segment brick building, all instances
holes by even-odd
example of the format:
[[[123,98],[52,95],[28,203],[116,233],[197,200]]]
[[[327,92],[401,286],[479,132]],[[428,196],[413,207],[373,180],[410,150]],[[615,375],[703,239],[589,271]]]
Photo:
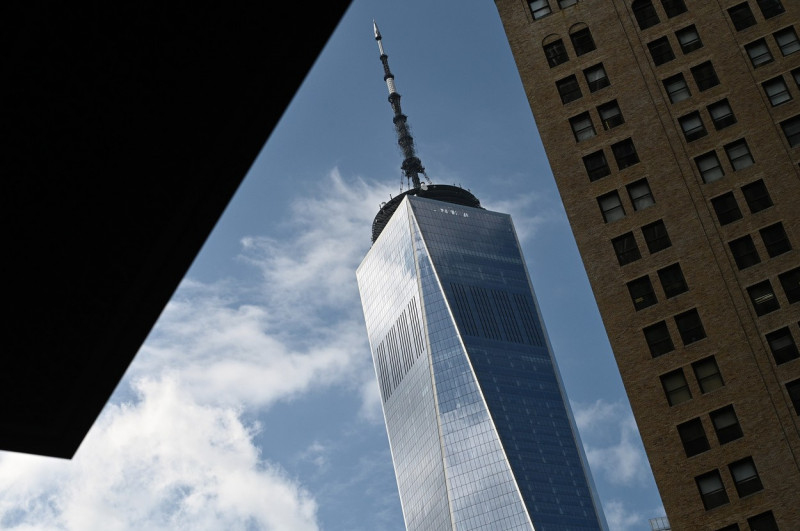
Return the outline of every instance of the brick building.
[[[793,0],[495,0],[618,365],[672,529],[800,529],[800,167],[800,2]]]

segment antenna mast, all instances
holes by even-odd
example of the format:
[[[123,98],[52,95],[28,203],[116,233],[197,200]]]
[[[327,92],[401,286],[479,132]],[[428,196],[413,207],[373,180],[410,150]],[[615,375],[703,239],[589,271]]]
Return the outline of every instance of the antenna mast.
[[[409,131],[407,123],[407,116],[402,113],[400,102],[401,96],[397,93],[394,82],[394,77],[388,66],[388,57],[383,50],[382,37],[376,24],[373,19],[374,35],[379,47],[380,57],[384,71],[384,77],[389,93],[388,99],[394,112],[393,122],[397,133],[398,143],[405,158],[401,166],[406,178],[413,183],[413,188],[420,188],[419,174],[423,175],[428,182],[430,181],[420,160],[416,155],[413,139]]]

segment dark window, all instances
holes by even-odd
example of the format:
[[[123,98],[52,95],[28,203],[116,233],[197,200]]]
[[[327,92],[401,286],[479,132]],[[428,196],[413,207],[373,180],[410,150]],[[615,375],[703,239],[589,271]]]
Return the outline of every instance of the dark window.
[[[666,297],[670,298],[682,293],[688,291],[688,287],[681,269],[678,262],[657,271],[662,287]]]
[[[771,18],[784,12],[784,8],[780,0],[756,0],[757,3],[765,19]]]
[[[701,48],[703,45],[698,32],[695,26],[691,25],[678,31],[675,33],[682,51],[685,54],[695,50]]]
[[[691,95],[690,91],[683,75],[679,73],[664,80],[663,83],[671,103],[676,103],[688,99]]]
[[[754,68],[756,68],[773,61],[773,57],[770,51],[765,39],[763,38],[745,45],[745,50],[749,57]]]
[[[743,195],[751,213],[756,213],[772,206],[773,203],[764,183],[762,179],[758,180],[743,186],[741,188]]]
[[[742,170],[754,164],[754,160],[747,144],[743,138],[736,141],[725,145],[724,148],[734,171]]]
[[[780,123],[784,134],[790,146],[793,147],[800,145],[800,114],[784,121]]]
[[[633,13],[637,21],[639,28],[643,30],[653,26],[660,22],[658,15],[651,1],[649,0],[637,0],[633,2],[632,7]]]
[[[577,57],[596,49],[590,30],[585,27],[569,34]]]
[[[718,470],[717,469],[697,477],[695,479],[705,509],[708,510],[729,503],[729,499],[724,487]]]
[[[647,244],[648,249],[651,254],[667,248],[671,246],[671,241],[668,235],[665,225],[661,219],[657,221],[642,227],[642,232]]]
[[[687,401],[692,398],[691,392],[689,388],[682,369],[678,369],[665,374],[660,377],[663,388],[670,407]]]
[[[619,170],[629,167],[639,162],[638,154],[632,141],[632,139],[628,138],[624,140],[611,145],[611,148]]]
[[[787,56],[800,50],[800,41],[793,27],[790,26],[774,33],[773,35],[783,56]]]
[[[674,318],[682,340],[684,345],[688,345],[706,337],[706,334],[699,315],[696,309],[692,309],[675,316]]]
[[[578,99],[582,96],[579,84],[575,75],[571,75],[556,82],[556,86],[562,101],[565,104]]]
[[[765,227],[759,231],[769,256],[774,257],[789,251],[792,249],[791,244],[781,222]]]
[[[756,24],[755,18],[747,2],[744,2],[727,9],[732,22],[736,30],[739,31]]]
[[[700,91],[704,91],[719,84],[719,80],[711,62],[707,61],[690,69],[693,77]]]
[[[748,525],[751,530],[758,531],[779,531],[777,524],[772,511],[767,511],[747,519]]]
[[[662,355],[674,350],[674,345],[672,341],[665,321],[661,321],[650,326],[644,328],[643,332],[651,354],[654,358]]]
[[[685,137],[687,143],[707,135],[707,131],[703,123],[699,111],[695,111],[679,118],[678,121]]]
[[[678,425],[677,429],[687,457],[691,457],[698,454],[709,450],[710,447],[700,418],[696,418]]]
[[[761,316],[776,310],[780,307],[769,280],[766,280],[747,288],[750,299],[757,315]]]
[[[798,358],[800,355],[798,348],[788,327],[785,327],[765,335],[768,344],[777,365],[779,365]]]
[[[610,174],[610,169],[606,158],[603,151],[601,150],[590,154],[583,157],[583,161],[590,181],[595,181]]]
[[[674,59],[675,57],[674,53],[666,36],[650,42],[647,45],[652,58],[655,65],[658,66]]]
[[[610,82],[604,68],[602,63],[597,64],[584,70],[584,75],[588,85],[590,92],[594,92],[605,87],[610,85]]]
[[[612,222],[621,219],[625,217],[625,212],[617,192],[613,191],[596,198],[604,219],[606,223]]]
[[[566,48],[562,39],[559,39],[544,45],[543,47],[549,66],[553,67],[568,61],[568,56]]]
[[[574,5],[578,3],[578,0],[558,0],[559,7],[563,9],[564,8]]]
[[[730,464],[729,469],[735,485],[739,497],[743,497],[756,492],[763,490],[763,486],[758,475],[755,465],[751,457],[746,458]]]
[[[719,221],[722,226],[742,218],[742,215],[737,202],[732,192],[728,192],[710,200],[711,202]]]
[[[624,123],[624,119],[620,109],[616,100],[613,100],[597,107],[598,112],[604,129],[608,130]]]
[[[797,415],[800,416],[800,378],[789,382],[785,385],[791,401]]]
[[[674,17],[687,11],[684,0],[661,0],[662,5],[666,14],[670,18]]]
[[[797,68],[793,70],[792,69],[791,73],[795,82],[799,89],[800,87],[800,68]]]
[[[727,99],[724,99],[707,106],[707,109],[712,119],[712,121],[716,130],[720,130],[731,125],[735,124],[737,120],[731,108]]]
[[[612,244],[616,255],[620,265],[625,265],[641,258],[641,255],[632,232],[629,232],[613,239]]]
[[[626,187],[634,209],[636,212],[647,208],[651,206],[655,203],[651,190],[646,179],[642,179],[630,184]]]
[[[744,236],[729,242],[728,244],[739,271],[759,263],[761,261],[752,239],[750,235]]]
[[[591,118],[587,111],[569,119],[570,126],[572,130],[575,140],[579,142],[596,136],[596,132],[593,125]]]
[[[529,3],[529,7],[535,21],[551,13],[552,11],[550,6],[548,0],[530,0]]]
[[[692,364],[695,375],[702,393],[706,393],[715,390],[724,386],[724,382],[714,357],[710,356]]]
[[[703,182],[709,183],[720,179],[725,175],[715,151],[711,151],[694,158],[695,162]]]
[[[800,267],[788,271],[778,275],[778,278],[781,285],[790,304],[800,301]]]
[[[739,422],[732,405],[730,405],[711,412],[710,416],[720,445],[722,445],[742,437],[743,435]]]
[[[762,83],[762,87],[772,106],[776,106],[789,101],[793,98],[792,97],[782,75],[776,77]]]
[[[644,276],[627,283],[627,285],[635,310],[638,311],[642,309],[653,305],[657,303],[657,299],[650,280],[648,276]]]

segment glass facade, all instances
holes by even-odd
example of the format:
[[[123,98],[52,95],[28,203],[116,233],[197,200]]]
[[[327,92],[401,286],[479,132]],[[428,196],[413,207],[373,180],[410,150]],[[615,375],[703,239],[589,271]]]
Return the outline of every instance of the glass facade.
[[[505,214],[409,195],[404,198],[356,271],[406,526],[408,530],[484,529],[555,531],[607,529],[549,346],[511,218]]]

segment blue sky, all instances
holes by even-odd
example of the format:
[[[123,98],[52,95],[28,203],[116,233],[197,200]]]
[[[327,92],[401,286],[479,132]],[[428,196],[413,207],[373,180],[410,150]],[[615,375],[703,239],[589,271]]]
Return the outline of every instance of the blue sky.
[[[401,190],[401,163],[372,25],[377,20],[420,158],[433,182],[460,185],[471,190],[487,208],[513,215],[542,312],[609,525],[615,530],[649,529],[648,519],[664,513],[601,321],[494,4],[487,1],[355,0],[333,35],[101,415],[72,461],[0,452],[0,528],[20,530],[251,529],[255,530],[400,531],[403,523],[354,272],[369,247],[371,223],[380,203]],[[298,20],[285,45],[303,37],[303,22]]]

